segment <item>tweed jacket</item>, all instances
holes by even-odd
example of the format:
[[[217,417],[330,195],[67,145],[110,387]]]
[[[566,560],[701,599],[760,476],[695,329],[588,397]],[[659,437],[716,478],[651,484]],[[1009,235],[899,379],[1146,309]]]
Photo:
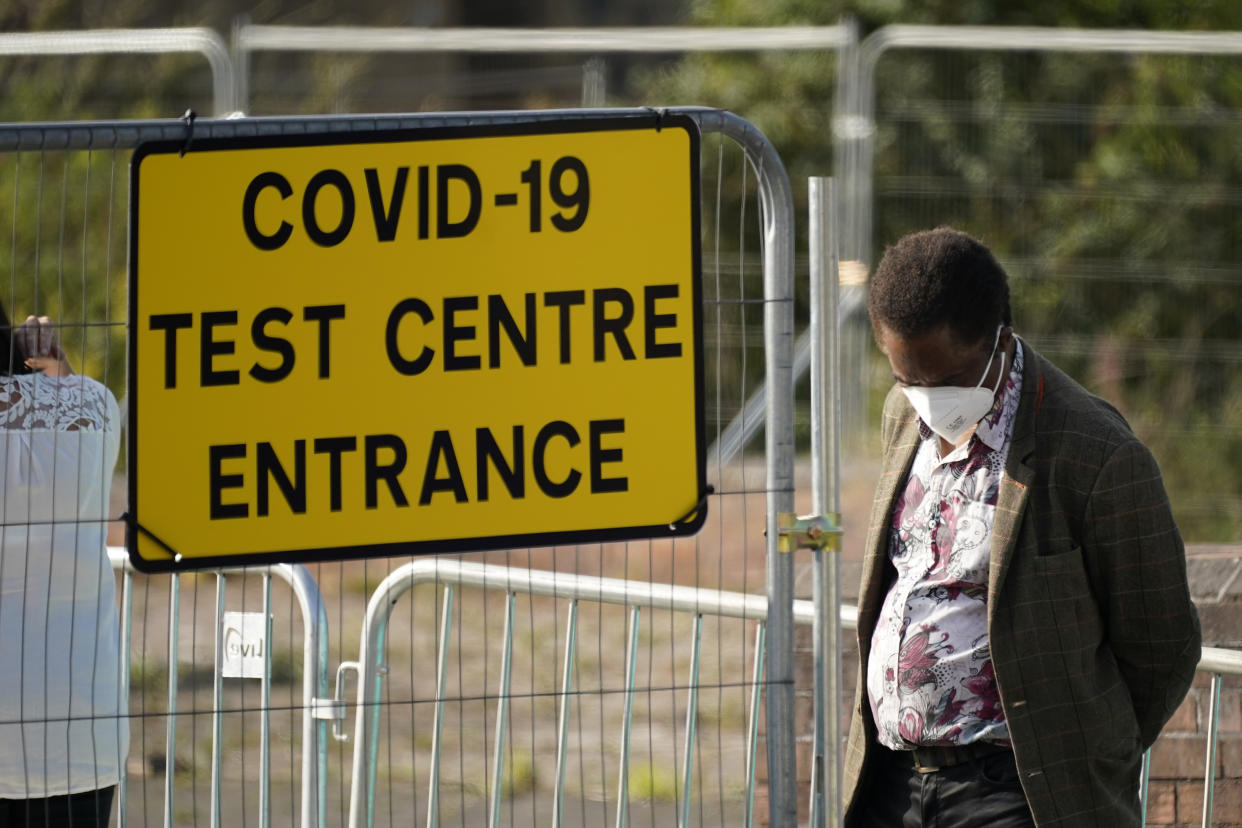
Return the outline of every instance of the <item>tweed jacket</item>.
[[[1025,358],[1021,400],[994,514],[986,616],[994,670],[1022,784],[1037,826],[1138,826],[1140,821],[1137,791],[1142,751],[1151,745],[1190,687],[1200,654],[1200,624],[1189,595],[1183,546],[1155,460],[1113,406],[1093,396],[1023,342]],[[894,570],[888,560],[888,523],[920,442],[918,417],[896,387],[885,403],[882,426],[883,461],[869,523],[858,609],[859,676],[845,763],[846,825],[862,797],[887,794],[866,788],[865,776],[879,749],[864,680],[872,633]]]

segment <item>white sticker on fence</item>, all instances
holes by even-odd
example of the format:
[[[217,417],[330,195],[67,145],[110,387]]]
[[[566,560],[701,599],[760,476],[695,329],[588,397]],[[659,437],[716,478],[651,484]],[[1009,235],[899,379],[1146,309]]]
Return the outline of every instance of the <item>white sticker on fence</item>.
[[[223,613],[223,656],[221,660],[221,677],[226,678],[263,678],[267,627],[263,612],[227,612]]]

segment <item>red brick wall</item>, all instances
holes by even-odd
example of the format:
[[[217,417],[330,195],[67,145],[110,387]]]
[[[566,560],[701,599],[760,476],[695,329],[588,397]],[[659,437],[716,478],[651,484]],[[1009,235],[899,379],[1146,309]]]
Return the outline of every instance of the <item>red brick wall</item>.
[[[1151,793],[1148,806],[1148,824],[1153,826],[1200,825],[1202,817],[1205,766],[1211,692],[1207,675],[1199,674],[1194,687],[1153,748],[1151,756]],[[1213,804],[1213,825],[1242,825],[1242,690],[1236,678],[1227,678],[1222,687]]]
[[[1201,826],[1211,697],[1210,676],[1200,672],[1189,694],[1165,728],[1151,753],[1151,792],[1148,803],[1148,826]],[[1199,546],[1188,549],[1188,563],[1192,592],[1200,615],[1205,645],[1242,650],[1242,548]],[[1219,708],[1212,825],[1242,828],[1242,677],[1226,676],[1222,679]]]

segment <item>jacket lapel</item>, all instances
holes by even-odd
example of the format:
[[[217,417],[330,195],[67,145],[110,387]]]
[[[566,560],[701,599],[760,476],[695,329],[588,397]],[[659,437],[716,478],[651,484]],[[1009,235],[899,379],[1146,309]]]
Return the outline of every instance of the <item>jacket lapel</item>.
[[[1043,379],[1037,356],[1032,349],[1023,344],[1024,360],[1022,394],[1009,450],[999,490],[997,506],[993,521],[989,568],[989,589],[988,616],[991,621],[998,595],[1015,552],[1017,536],[1035,472],[1030,463],[1036,446],[1035,432],[1036,420],[1043,393]]]
[[[872,630],[883,600],[888,554],[888,523],[897,498],[901,495],[920,441],[917,416],[902,396],[896,410],[886,414],[899,421],[890,446],[884,456],[869,523],[859,601],[859,630]],[[863,643],[864,648],[869,647],[869,641]]]

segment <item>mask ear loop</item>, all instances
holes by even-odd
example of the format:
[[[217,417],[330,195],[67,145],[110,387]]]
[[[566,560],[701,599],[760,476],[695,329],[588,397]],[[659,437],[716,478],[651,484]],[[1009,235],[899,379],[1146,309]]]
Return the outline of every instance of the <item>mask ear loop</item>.
[[[992,391],[993,397],[998,392],[1004,380],[1005,374],[1005,353],[1001,351],[1001,361],[1000,363],[1001,367],[996,384]]]
[[[1004,324],[999,324],[996,331],[993,348],[990,354],[988,362],[983,373],[975,387],[977,389],[982,388],[992,362],[996,355],[997,347],[999,343],[999,336]],[[1002,368],[1000,376],[1003,376],[1004,355],[1002,352],[1001,359]],[[993,396],[999,387],[999,378],[998,383],[993,390]]]

